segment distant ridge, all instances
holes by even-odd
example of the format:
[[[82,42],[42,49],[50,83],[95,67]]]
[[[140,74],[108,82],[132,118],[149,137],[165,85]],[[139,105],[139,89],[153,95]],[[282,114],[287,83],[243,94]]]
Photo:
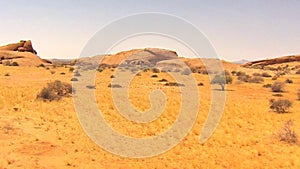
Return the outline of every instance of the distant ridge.
[[[288,56],[285,56],[272,59],[267,59],[255,61],[249,62],[242,65],[244,67],[252,68],[257,67],[261,67],[271,65],[284,63],[293,62],[300,62],[300,55],[292,55]]]

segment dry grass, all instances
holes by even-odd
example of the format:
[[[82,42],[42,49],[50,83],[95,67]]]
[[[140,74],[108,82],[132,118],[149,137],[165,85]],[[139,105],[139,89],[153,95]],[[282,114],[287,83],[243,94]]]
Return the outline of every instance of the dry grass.
[[[169,151],[159,156],[143,159],[132,159],[120,157],[107,152],[98,146],[88,138],[82,129],[76,115],[71,97],[65,97],[58,101],[50,102],[35,101],[37,94],[50,82],[57,80],[68,83],[73,76],[68,68],[58,67],[54,71],[67,73],[63,76],[58,73],[50,74],[48,70],[35,67],[5,67],[0,64],[0,106],[0,124],[1,128],[0,133],[1,142],[0,168],[115,168],[141,168],[148,166],[155,168],[294,168],[300,168],[300,148],[287,144],[283,144],[279,140],[269,137],[289,119],[294,120],[293,128],[295,133],[299,133],[300,125],[296,121],[299,117],[300,102],[296,100],[300,82],[300,76],[295,74],[281,76],[277,80],[284,81],[287,77],[295,82],[288,85],[283,97],[292,101],[294,106],[289,109],[290,113],[284,114],[269,113],[269,99],[273,94],[269,89],[263,88],[261,84],[246,83],[236,84],[237,77],[233,77],[233,84],[227,85],[226,98],[226,104],[221,122],[212,137],[203,145],[199,145],[199,136],[210,109],[211,99],[211,89],[210,80],[207,75],[199,74],[193,74],[198,83],[203,82],[204,86],[199,86],[200,100],[199,114],[191,131],[179,144]],[[151,77],[152,71],[142,72],[142,76],[137,76],[131,81],[129,98],[133,106],[140,111],[145,111],[151,107],[148,97],[153,90],[160,89],[165,93],[167,101],[165,110],[158,119],[148,124],[142,124],[129,121],[119,114],[111,96],[111,88],[106,87],[113,81],[110,77],[113,73],[109,68],[97,73],[95,95],[100,110],[106,121],[118,132],[133,137],[149,137],[165,132],[177,119],[181,105],[180,88],[175,86],[165,86],[157,80],[165,78],[169,82],[176,81],[166,73],[159,73],[159,79]],[[251,69],[240,69],[235,70],[252,74]],[[272,83],[271,78],[265,78],[265,84]],[[10,77],[2,76],[7,72],[11,73]]]

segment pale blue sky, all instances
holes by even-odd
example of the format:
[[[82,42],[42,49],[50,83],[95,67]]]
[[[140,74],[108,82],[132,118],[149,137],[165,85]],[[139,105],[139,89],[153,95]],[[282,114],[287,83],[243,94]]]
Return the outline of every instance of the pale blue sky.
[[[50,1],[42,0],[12,0],[1,2],[0,9],[0,44],[4,44],[18,41],[21,39],[31,39],[41,58],[71,58],[78,57],[82,49],[87,42],[97,31],[110,22],[121,17],[135,13],[146,12],[159,12],[168,13],[185,19],[193,24],[203,32],[209,39],[215,47],[220,57],[227,60],[253,59],[267,58],[291,54],[300,54],[300,0],[238,0],[200,1],[174,0],[170,1],[158,0],[141,0],[137,1],[129,0],[90,1],[84,0],[54,0]]]

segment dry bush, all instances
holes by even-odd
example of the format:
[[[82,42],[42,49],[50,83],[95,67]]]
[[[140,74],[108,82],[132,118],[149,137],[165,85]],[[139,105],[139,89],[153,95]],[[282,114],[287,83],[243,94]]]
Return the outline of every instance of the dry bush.
[[[187,68],[185,69],[180,73],[183,75],[190,75],[192,73],[190,69]]]
[[[78,81],[78,79],[76,78],[71,78],[71,81]]]
[[[275,92],[283,92],[284,91],[285,83],[281,82],[277,82],[273,83],[273,85],[271,87],[272,91]]]
[[[122,86],[118,84],[111,84],[111,82],[108,86],[108,87],[113,88],[122,88]]]
[[[298,142],[297,136],[293,128],[293,122],[292,120],[288,120],[284,125],[283,127],[278,133],[279,140],[285,142],[289,144],[297,144]]]
[[[74,75],[75,76],[79,77],[80,76],[82,75],[78,72],[75,72]]]
[[[183,86],[185,85],[180,83],[174,82],[169,82],[164,85],[166,86]]]
[[[266,84],[262,86],[265,88],[271,88],[272,86],[272,84]]]
[[[270,102],[270,109],[271,109],[276,112],[279,113],[287,113],[289,108],[292,106],[292,102],[289,100],[285,99],[281,99],[275,100],[276,99],[271,99]]]
[[[168,80],[166,79],[160,79],[159,82],[168,82]]]
[[[300,69],[296,71],[296,74],[300,74]]]
[[[246,73],[241,71],[237,71],[239,72],[236,72],[236,76],[246,76]]]
[[[5,76],[10,76],[10,74],[9,73],[5,73],[4,77]]]
[[[289,84],[294,82],[290,79],[286,79],[285,82],[285,83],[289,83]]]
[[[300,99],[300,91],[299,89],[297,93],[298,99],[299,101]]]
[[[238,80],[241,81],[245,82],[249,82],[249,81],[251,77],[252,76],[250,76],[246,74],[242,73],[243,74],[236,75],[238,76]],[[238,74],[238,73],[237,72],[237,74]]]
[[[72,92],[72,86],[70,84],[57,80],[53,82],[47,84],[47,86],[43,88],[41,92],[37,95],[37,98],[40,99],[52,101],[55,100],[59,100],[64,96],[70,96],[70,95]]]
[[[254,73],[251,75],[256,76],[262,76],[262,74],[258,73]]]
[[[160,69],[156,68],[152,68],[152,72],[155,73],[160,73]]]
[[[155,75],[155,74],[150,77],[155,78],[159,77],[157,76],[159,75]]]
[[[201,83],[196,84],[199,86],[204,86],[204,84],[200,82]]]
[[[69,72],[72,72],[76,69],[74,67],[70,67],[69,70]]]
[[[273,77],[271,75],[265,72],[263,74],[262,72],[262,77]]]
[[[111,75],[110,78],[115,78],[115,76],[113,75]]]
[[[249,83],[260,83],[264,82],[264,79],[262,77],[258,76],[253,76],[255,77],[252,77],[249,79],[248,80]]]

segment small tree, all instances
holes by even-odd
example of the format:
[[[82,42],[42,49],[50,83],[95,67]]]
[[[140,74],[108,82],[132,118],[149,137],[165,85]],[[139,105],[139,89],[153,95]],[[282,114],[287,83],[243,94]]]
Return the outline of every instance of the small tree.
[[[225,84],[227,84],[232,83],[232,79],[231,75],[224,75],[226,76],[220,75],[216,75],[211,82],[213,84],[219,84],[221,87],[223,92],[225,89]]]
[[[292,102],[290,100],[284,99],[280,99],[276,100],[272,99],[270,101],[270,108],[274,111],[278,113],[284,113],[288,112],[288,109],[292,106]]]

